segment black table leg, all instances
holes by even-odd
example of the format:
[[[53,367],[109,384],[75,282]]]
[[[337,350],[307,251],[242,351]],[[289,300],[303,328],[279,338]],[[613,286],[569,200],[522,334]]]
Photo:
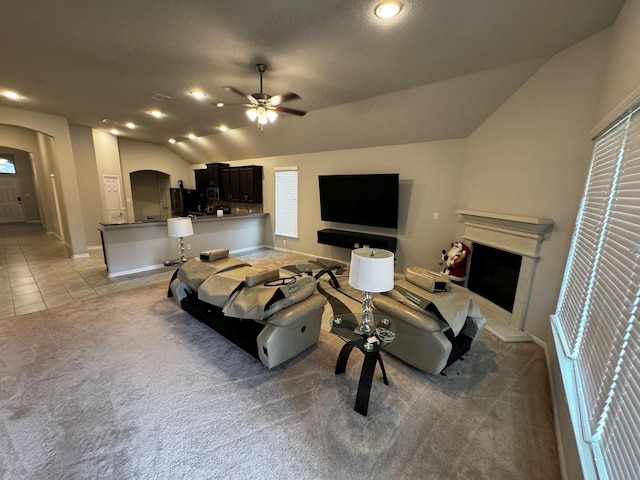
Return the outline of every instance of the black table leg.
[[[358,386],[355,406],[355,410],[359,413],[365,416],[367,415],[371,388],[377,361],[381,358],[378,351],[376,354],[366,355],[364,359]]]
[[[332,270],[328,270],[327,272],[330,277],[329,283],[336,289],[340,289],[338,281]]]
[[[367,415],[371,389],[376,366],[378,363],[382,371],[384,384],[389,385],[383,362],[379,351],[374,352],[364,352],[364,358],[358,385],[358,389],[356,395],[355,410],[359,413],[365,416]],[[335,374],[341,374],[345,372],[347,363],[351,352],[356,344],[355,342],[347,342],[342,348],[339,354],[335,370]]]
[[[378,352],[377,359],[381,368],[383,376],[383,380],[386,385],[389,385],[386,373],[382,359],[382,356]]]
[[[352,343],[346,343],[342,348],[339,354],[338,359],[336,365],[335,374],[341,374],[345,372],[348,359],[351,352],[354,346]]]

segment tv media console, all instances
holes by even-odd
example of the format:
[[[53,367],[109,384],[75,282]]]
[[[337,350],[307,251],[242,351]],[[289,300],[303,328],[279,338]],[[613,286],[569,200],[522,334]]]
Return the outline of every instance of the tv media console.
[[[393,237],[365,233],[331,229],[324,229],[317,231],[318,243],[351,249],[368,247],[373,248],[379,248],[395,252],[397,245],[397,238]]]

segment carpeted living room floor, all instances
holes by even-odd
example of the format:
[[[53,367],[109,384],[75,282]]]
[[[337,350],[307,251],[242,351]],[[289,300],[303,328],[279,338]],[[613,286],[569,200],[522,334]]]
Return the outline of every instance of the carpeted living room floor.
[[[318,344],[290,361],[270,370],[185,312],[166,296],[166,282],[151,281],[148,285],[83,300],[31,314],[0,317],[0,479],[249,479],[385,479],[560,479],[546,366],[542,349],[533,343],[506,344],[485,332],[464,359],[446,369],[447,376],[431,376],[409,366],[390,355],[383,355],[390,385],[385,387],[377,370],[367,418],[353,411],[361,361],[353,352],[345,375],[334,375],[335,362],[343,341],[323,329]],[[259,266],[294,265],[301,256],[285,254],[278,259],[257,251],[249,261]],[[324,278],[318,286],[329,291]]]

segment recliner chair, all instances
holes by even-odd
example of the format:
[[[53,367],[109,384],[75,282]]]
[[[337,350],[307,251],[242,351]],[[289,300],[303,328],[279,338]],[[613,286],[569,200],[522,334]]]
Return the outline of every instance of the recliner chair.
[[[447,283],[447,291],[433,292],[433,275],[425,275],[428,271],[420,267],[408,267],[405,272],[405,278],[395,281],[394,290],[373,297],[373,304],[376,311],[390,318],[394,322],[396,338],[384,350],[409,364],[432,375],[437,375],[467,352],[485,327],[486,321],[475,302],[470,291],[463,287]]]

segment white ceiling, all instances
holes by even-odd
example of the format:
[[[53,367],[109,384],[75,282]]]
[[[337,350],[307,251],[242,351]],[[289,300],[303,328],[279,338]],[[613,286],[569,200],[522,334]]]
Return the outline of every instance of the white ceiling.
[[[404,0],[401,15],[386,23],[372,15],[376,0],[126,0],[95,1],[79,0],[21,0],[2,2],[0,38],[0,90],[15,90],[26,97],[17,103],[0,96],[0,105],[66,116],[70,124],[108,130],[102,118],[134,122],[140,127],[123,133],[123,137],[165,145],[170,136],[182,141],[188,132],[210,137],[222,123],[233,129],[249,125],[241,106],[214,107],[211,102],[243,103],[242,98],[221,88],[229,84],[250,94],[259,90],[259,78],[254,65],[262,61],[269,66],[264,78],[264,91],[272,95],[293,90],[303,98],[284,105],[311,112],[304,117],[293,117],[286,122],[306,122],[317,110],[401,91],[499,67],[546,58],[613,24],[624,0]],[[197,87],[209,95],[198,102],[187,93]],[[156,107],[168,115],[159,121],[145,113]],[[158,93],[172,98],[163,102],[150,98]]]

